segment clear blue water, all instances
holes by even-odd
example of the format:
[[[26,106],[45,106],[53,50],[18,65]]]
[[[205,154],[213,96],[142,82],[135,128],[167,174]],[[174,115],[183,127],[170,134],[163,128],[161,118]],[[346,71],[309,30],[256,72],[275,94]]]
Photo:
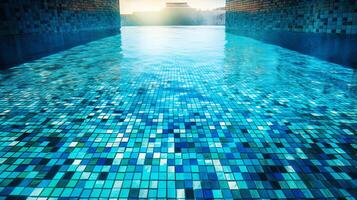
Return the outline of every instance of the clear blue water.
[[[238,199],[243,198],[356,198],[356,148],[357,110],[356,101],[357,71],[291,51],[280,47],[225,33],[224,27],[123,27],[121,35],[106,38],[80,46],[0,72],[0,196],[19,198],[33,197],[132,198]]]

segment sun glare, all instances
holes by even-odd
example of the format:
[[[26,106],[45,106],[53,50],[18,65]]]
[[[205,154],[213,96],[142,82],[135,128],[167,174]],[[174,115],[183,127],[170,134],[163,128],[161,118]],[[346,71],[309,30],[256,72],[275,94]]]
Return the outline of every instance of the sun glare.
[[[121,14],[131,14],[134,12],[158,11],[164,8],[166,2],[186,2],[193,8],[199,9],[202,10],[208,10],[220,7],[224,7],[225,3],[225,0],[121,0],[120,3],[121,10]]]

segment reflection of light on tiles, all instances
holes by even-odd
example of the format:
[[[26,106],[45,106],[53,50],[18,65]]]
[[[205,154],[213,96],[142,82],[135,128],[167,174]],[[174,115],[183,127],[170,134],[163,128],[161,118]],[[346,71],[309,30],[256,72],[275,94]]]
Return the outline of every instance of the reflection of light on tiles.
[[[355,151],[353,146],[356,109],[354,96],[350,96],[348,87],[340,87],[330,82],[335,81],[343,85],[354,83],[353,70],[326,62],[275,46],[227,33],[219,27],[124,27],[121,34],[73,48],[0,73],[0,91],[6,98],[0,98],[0,200],[8,196],[14,199],[137,199],[141,198],[154,199],[307,199],[354,199]],[[39,75],[43,71],[52,71],[46,76]],[[166,42],[154,42],[160,39]]]

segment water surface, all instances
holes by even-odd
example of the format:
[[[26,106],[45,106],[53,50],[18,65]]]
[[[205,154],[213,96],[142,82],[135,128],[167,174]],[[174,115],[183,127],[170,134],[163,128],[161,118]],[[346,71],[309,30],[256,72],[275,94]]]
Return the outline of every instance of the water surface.
[[[28,197],[135,198],[258,198],[315,198],[356,197],[356,146],[357,112],[356,99],[357,73],[351,69],[327,62],[276,46],[229,34],[221,27],[123,27],[121,35],[106,38],[80,46],[0,72],[0,196]]]

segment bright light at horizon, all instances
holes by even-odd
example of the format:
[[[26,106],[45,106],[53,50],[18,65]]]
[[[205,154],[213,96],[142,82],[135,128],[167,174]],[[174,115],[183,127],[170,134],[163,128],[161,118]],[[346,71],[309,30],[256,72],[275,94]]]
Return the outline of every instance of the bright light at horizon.
[[[209,10],[225,6],[225,0],[121,0],[120,2],[121,14],[131,14],[135,12],[158,11],[164,8],[165,8],[166,1],[167,2],[186,2],[188,3],[190,7],[202,10]]]

